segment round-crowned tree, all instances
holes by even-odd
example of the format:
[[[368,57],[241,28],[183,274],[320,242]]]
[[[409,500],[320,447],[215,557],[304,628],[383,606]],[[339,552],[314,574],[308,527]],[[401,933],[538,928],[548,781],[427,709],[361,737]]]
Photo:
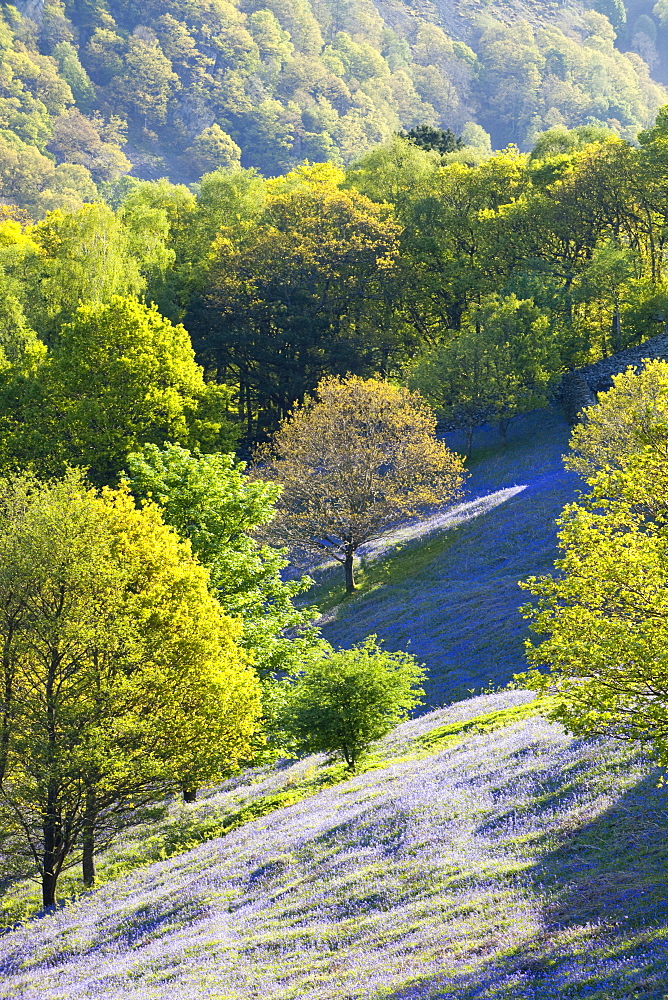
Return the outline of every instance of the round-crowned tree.
[[[271,444],[258,450],[254,474],[279,482],[284,489],[277,503],[277,516],[272,529],[280,541],[329,555],[344,565],[347,592],[355,590],[353,559],[358,548],[401,518],[415,516],[427,507],[447,504],[457,496],[464,476],[462,460],[436,438],[436,419],[421,395],[379,379],[350,376],[346,378],[329,377],[319,383],[316,398],[309,398],[282,423]]]
[[[343,758],[350,769],[354,770],[363,751],[402,721],[421,700],[424,690],[420,687],[425,675],[424,670],[410,654],[399,652],[391,653],[381,649],[374,635],[363,643],[348,650],[334,651],[310,663],[295,684],[288,698],[286,716],[288,729],[300,750],[313,753],[322,752]]]

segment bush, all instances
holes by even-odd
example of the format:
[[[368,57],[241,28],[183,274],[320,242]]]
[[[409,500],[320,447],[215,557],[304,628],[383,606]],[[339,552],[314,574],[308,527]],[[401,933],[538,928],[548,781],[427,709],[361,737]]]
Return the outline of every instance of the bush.
[[[406,718],[411,709],[421,703],[424,692],[420,685],[425,675],[424,670],[411,655],[401,652],[390,653],[382,650],[373,636],[352,649],[334,652],[311,663],[303,672],[293,687],[287,706],[287,726],[300,751],[342,756],[350,769],[354,770],[362,752]]]

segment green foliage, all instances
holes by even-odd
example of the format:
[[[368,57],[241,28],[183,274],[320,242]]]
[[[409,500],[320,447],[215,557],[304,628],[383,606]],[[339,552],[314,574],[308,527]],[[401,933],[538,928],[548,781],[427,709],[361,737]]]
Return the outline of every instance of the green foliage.
[[[660,448],[668,436],[668,362],[655,360],[648,362],[640,372],[630,367],[626,372],[613,377],[613,386],[608,392],[600,393],[596,405],[585,410],[584,420],[573,428],[570,443],[570,451],[565,460],[566,467],[578,472],[587,482],[602,469],[624,469],[647,445]]]
[[[434,150],[442,154],[453,152],[463,146],[463,140],[457,137],[451,129],[441,130],[425,124],[407,131],[403,136],[421,148],[427,150]]]
[[[203,174],[219,170],[232,170],[240,167],[240,147],[218,125],[214,124],[200,133],[184,154],[189,164],[190,172],[199,177]]]
[[[436,408],[441,418],[450,425],[466,431],[470,448],[473,428],[489,419],[497,419],[503,437],[509,418],[545,404],[546,391],[559,369],[559,355],[555,348],[548,317],[529,300],[520,300],[512,295],[502,299],[497,296],[487,297],[464,316],[462,329],[459,335],[422,357],[411,373],[410,384],[421,392]]]
[[[263,478],[276,479],[282,486],[274,532],[298,549],[302,547],[321,557],[333,558],[343,564],[347,591],[354,591],[353,557],[358,548],[401,518],[415,516],[426,508],[447,503],[458,496],[464,473],[461,460],[435,437],[435,418],[420,396],[383,380],[349,376],[345,379],[331,378],[319,382],[316,399],[307,398],[303,407],[282,422],[270,445],[257,451],[254,473]]]
[[[286,707],[286,725],[300,749],[313,753],[320,752],[342,756],[349,768],[354,770],[362,753],[375,741],[390,731],[419,703],[423,690],[419,687],[425,672],[409,654],[384,652],[378,645],[374,636],[363,643],[348,650],[334,652],[309,664],[293,686]]]
[[[559,542],[564,555],[556,562],[559,576],[532,578],[523,586],[539,599],[536,606],[524,609],[535,631],[546,638],[538,645],[526,644],[532,666],[549,668],[545,675],[534,670],[527,678],[535,689],[556,688],[561,699],[553,714],[575,733],[610,731],[623,738],[653,742],[662,763],[666,764],[668,741],[666,647],[666,606],[668,598],[668,455],[665,412],[667,364],[655,361],[644,373],[619,375],[598,408],[589,409],[586,423],[574,433],[575,454],[568,462],[585,475],[590,491],[578,502],[565,507],[560,523]]]
[[[5,831],[4,852],[39,872],[45,906],[54,905],[59,873],[77,860],[77,848],[84,853],[84,880],[94,880],[93,854],[97,836],[110,837],[134,806],[171,786],[191,788],[224,773],[251,750],[259,712],[258,684],[237,645],[237,629],[207,590],[207,574],[150,505],[138,511],[127,491],[98,493],[86,487],[81,476],[70,472],[64,480],[42,484],[26,475],[0,482],[0,630],[5,651],[0,709],[0,806]]]
[[[204,294],[186,319],[196,336],[196,345],[219,372],[231,373],[240,388],[240,408],[251,437],[263,428],[253,426],[253,410],[260,404],[265,425],[272,428],[295,401],[316,384],[324,370],[340,372],[368,370],[384,345],[376,327],[373,300],[382,299],[384,282],[390,279],[395,265],[398,229],[386,207],[377,205],[358,192],[342,190],[343,173],[330,166],[306,166],[268,187],[268,198],[262,215],[253,226],[225,226],[220,232],[210,253]]]
[[[206,384],[201,367],[196,363],[188,335],[182,327],[174,327],[156,311],[132,299],[113,296],[110,302],[80,306],[71,322],[62,327],[52,352],[30,376],[9,371],[2,392],[2,438],[6,461],[12,464],[30,463],[42,472],[59,473],[67,463],[87,467],[96,484],[113,482],[124,465],[127,454],[146,441],[163,442],[166,438],[186,443],[206,437],[208,444],[230,444],[234,434],[222,411],[226,400],[218,386]],[[214,397],[216,414],[206,412],[210,395]]]
[[[294,168],[305,159],[349,163],[403,129],[444,154],[456,149],[460,132],[467,145],[486,153],[488,132],[498,147],[514,141],[527,146],[545,128],[586,126],[593,119],[630,139],[648,125],[667,96],[635,54],[654,65],[658,57],[653,37],[654,21],[643,14],[634,25],[631,57],[615,48],[613,27],[623,24],[622,0],[600,0],[593,12],[573,16],[567,30],[547,20],[533,27],[528,23],[477,22],[464,10],[470,45],[451,39],[426,11],[418,13],[404,0],[400,0],[391,18],[364,0],[348,0],[341,12],[325,0],[207,0],[196,7],[180,1],[138,3],[133,0],[92,0],[83,7],[77,0],[46,4],[35,20],[6,7],[0,32],[0,56],[4,69],[0,98],[3,128],[21,160],[1,188],[0,195],[19,203],[39,219],[52,207],[57,190],[43,204],[38,195],[51,188],[47,148],[64,114],[123,121],[130,142],[108,136],[93,179],[105,183],[99,173],[124,174],[132,167],[139,177],[175,176],[189,182],[207,171],[242,164],[272,176]],[[77,164],[87,151],[80,141]],[[479,129],[464,137],[463,128]]]
[[[201,562],[209,568],[212,587],[228,614],[242,623],[241,641],[259,674],[264,678],[276,673],[295,672],[306,659],[323,649],[323,644],[310,624],[317,613],[310,609],[296,609],[293,600],[310,587],[311,580],[283,581],[280,573],[288,564],[283,552],[261,544],[253,537],[253,533],[273,519],[280,487],[273,483],[251,480],[244,472],[245,466],[230,455],[192,453],[176,445],[167,445],[162,449],[147,443],[141,452],[129,456],[127,465],[131,478],[130,485],[135,497],[158,504],[166,522],[174,527],[182,538],[187,538]]]
[[[627,20],[627,13],[623,0],[595,0],[592,4],[593,8],[606,17],[615,29],[618,29],[625,25]]]

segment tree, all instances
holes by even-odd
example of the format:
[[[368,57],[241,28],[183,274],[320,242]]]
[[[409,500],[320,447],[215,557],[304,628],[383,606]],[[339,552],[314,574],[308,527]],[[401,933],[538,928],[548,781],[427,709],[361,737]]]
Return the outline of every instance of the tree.
[[[626,24],[627,14],[623,0],[594,0],[592,6],[600,13],[606,16],[615,29],[621,28]]]
[[[275,480],[284,487],[277,503],[278,516],[272,530],[285,541],[334,558],[344,565],[347,592],[354,591],[353,557],[360,545],[381,533],[400,517],[412,517],[429,505],[443,505],[456,497],[464,476],[461,460],[435,437],[435,418],[421,396],[378,379],[329,377],[319,383],[316,398],[307,398],[304,405],[283,421],[270,446],[259,449],[254,473],[263,478]]]
[[[376,307],[384,299],[395,270],[398,230],[386,206],[378,206],[357,192],[341,190],[344,174],[327,163],[302,167],[274,184],[261,219],[252,227],[223,227],[210,255],[202,315],[193,314],[199,351],[214,364],[224,380],[237,383],[250,439],[266,428],[273,429],[292,404],[311,391],[324,374],[368,371],[375,359],[378,337]],[[253,426],[253,410],[261,409],[260,428]]]
[[[224,414],[228,397],[225,388],[205,382],[202,368],[196,363],[187,331],[163,318],[154,307],[150,308],[134,300],[115,296],[109,303],[80,306],[72,322],[61,328],[59,340],[48,360],[29,378],[9,379],[0,396],[5,448],[17,463],[32,461],[39,470],[59,474],[67,463],[89,467],[92,480],[98,484],[112,483],[124,465],[127,454],[148,441],[161,442],[165,440],[232,446],[237,436]]]
[[[53,136],[48,147],[57,155],[60,162],[83,165],[89,170],[97,182],[114,181],[121,175],[130,171],[132,165],[116,142],[105,141],[104,135],[106,131],[105,124],[100,117],[88,118],[76,109],[71,109],[58,118],[54,124]]]
[[[410,141],[421,148],[430,151],[434,150],[442,154],[453,152],[458,149],[462,148],[464,144],[461,138],[457,137],[451,129],[442,130],[425,124],[410,129],[407,133],[401,133],[402,137]]]
[[[124,59],[123,72],[112,81],[108,89],[109,95],[115,97],[121,107],[130,114],[139,118],[145,127],[149,124],[162,124],[165,120],[170,99],[179,86],[179,77],[173,72],[171,62],[165,56],[156,37],[152,31],[139,27],[129,39]]]
[[[625,372],[613,376],[613,388],[598,395],[597,405],[584,410],[584,420],[573,428],[570,443],[570,451],[565,460],[566,465],[587,480],[600,470],[607,468],[621,470],[648,444],[659,447],[668,437],[668,362],[652,359],[640,371],[630,366]]]
[[[187,166],[188,172],[198,177],[205,173],[218,170],[225,171],[240,169],[240,161],[241,151],[239,147],[232,139],[218,124],[215,123],[198,134],[189,148],[185,151],[184,162]]]
[[[41,252],[31,257],[23,273],[26,312],[36,330],[49,345],[53,343],[62,324],[68,322],[82,303],[107,302],[115,295],[133,296],[143,292],[146,283],[141,271],[141,259],[132,250],[130,234],[120,218],[104,203],[86,204],[75,212],[54,212],[31,230],[31,237]]]
[[[560,696],[560,708],[553,714],[575,734],[610,733],[621,738],[653,742],[664,767],[668,762],[668,446],[664,435],[662,444],[645,446],[622,470],[606,468],[589,476],[590,492],[579,503],[566,506],[561,519],[560,546],[564,554],[557,562],[558,577],[530,578],[523,586],[539,599],[536,606],[523,609],[535,632],[546,638],[539,644],[527,643],[528,658],[533,667],[548,668],[546,673],[531,671],[526,679],[537,690],[556,687]]]
[[[382,650],[373,636],[351,649],[335,651],[312,662],[299,677],[289,695],[286,710],[286,725],[301,751],[342,756],[350,770],[354,771],[361,755],[375,740],[379,739],[401,722],[416,705],[420,704],[425,671],[410,654],[400,652],[390,653]]]
[[[596,301],[607,307],[610,323],[610,353],[617,353],[623,349],[622,334],[621,305],[624,287],[633,276],[635,268],[634,253],[610,239],[597,245],[587,266],[581,271],[577,284],[576,297],[584,301]],[[608,353],[605,331],[602,338],[604,353]]]
[[[191,452],[177,445],[165,445],[164,449],[148,443],[141,451],[127,457],[131,491],[143,502],[149,501],[158,505],[166,522],[174,527],[181,537],[189,540],[197,557],[209,569],[212,588],[228,615],[242,623],[240,641],[251,657],[255,669],[262,678],[296,670],[323,645],[316,630],[310,624],[318,614],[312,609],[297,609],[293,600],[311,586],[309,578],[283,581],[280,574],[288,564],[283,552],[259,543],[252,534],[273,519],[280,490],[278,484],[250,479],[245,473],[245,465],[232,455]]]
[[[0,634],[3,649],[0,706],[0,803],[10,828],[10,849],[31,859],[41,879],[44,906],[54,905],[59,874],[83,855],[85,883],[94,881],[93,857],[97,835],[111,836],[134,803],[170,787],[192,788],[192,781],[213,780],[250,752],[258,726],[259,702],[257,680],[236,643],[237,630],[208,591],[208,575],[151,505],[138,511],[126,490],[97,492],[87,487],[79,473],[69,473],[64,480],[41,483],[25,475],[0,482]]]
[[[466,457],[470,456],[474,429],[493,417],[495,403],[489,369],[488,358],[484,343],[474,336],[460,336],[425,353],[418,358],[408,377],[409,388],[419,392],[435,409],[439,420],[449,427],[462,430],[466,438]]]
[[[498,423],[502,438],[505,438],[508,422],[513,416],[546,404],[546,389],[559,370],[559,359],[548,316],[537,307],[531,299],[521,300],[512,294],[507,296],[490,295],[471,308],[465,318],[460,338],[462,351],[468,356],[484,353],[483,365],[486,369],[487,393],[491,410]]]

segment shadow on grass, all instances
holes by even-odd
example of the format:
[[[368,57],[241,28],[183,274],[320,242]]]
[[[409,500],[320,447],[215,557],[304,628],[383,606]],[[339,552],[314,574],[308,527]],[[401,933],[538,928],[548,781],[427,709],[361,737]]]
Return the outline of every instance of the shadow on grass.
[[[543,924],[537,933],[515,948],[486,962],[473,957],[470,967],[479,962],[477,969],[459,975],[444,973],[382,995],[385,1000],[632,1000],[666,1000],[668,993],[668,789],[656,787],[661,772],[656,771],[619,798],[609,809],[584,824],[562,832],[556,845],[553,837],[530,874],[530,892],[544,901]],[[568,775],[560,789],[557,785],[541,804],[541,809],[553,809],[568,793]]]

